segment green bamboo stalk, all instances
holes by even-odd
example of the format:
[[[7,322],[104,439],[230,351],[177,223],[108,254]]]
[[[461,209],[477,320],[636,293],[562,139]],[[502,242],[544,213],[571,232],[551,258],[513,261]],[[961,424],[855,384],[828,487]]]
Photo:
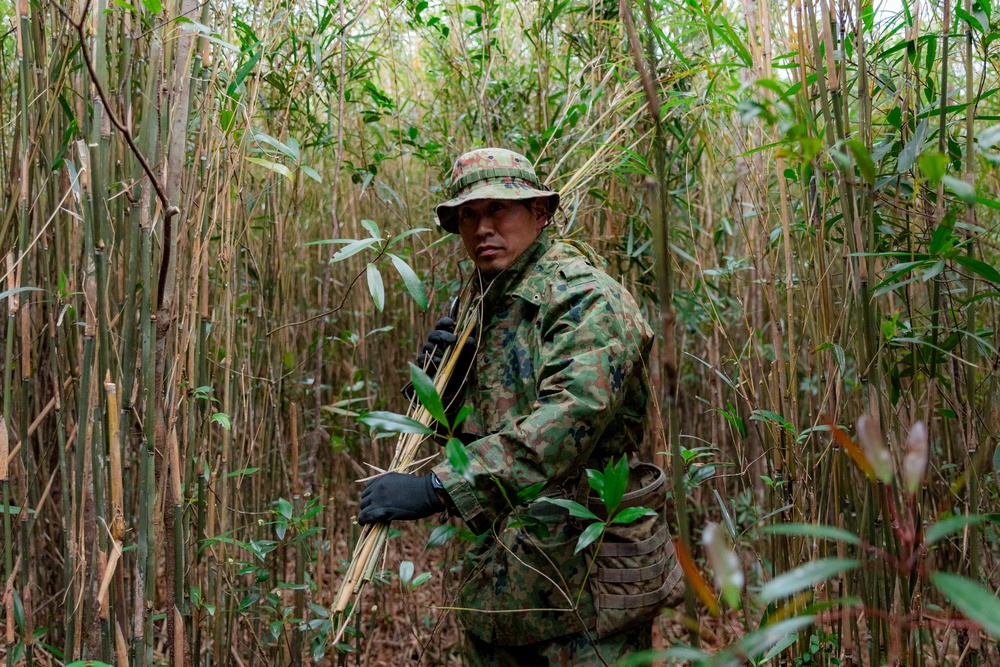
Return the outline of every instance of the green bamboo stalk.
[[[0,470],[3,474],[0,478],[3,494],[4,569],[3,574],[4,586],[9,578],[13,576],[14,567],[11,522],[11,498],[9,480],[9,433],[7,424],[11,417],[12,389],[11,377],[13,369],[14,337],[14,326],[19,304],[18,296],[16,293],[7,298],[7,324],[5,342],[3,399],[3,412],[0,418]],[[4,596],[5,623],[7,628],[5,640],[8,667],[13,667],[14,620],[10,606],[6,604],[6,590]],[[15,284],[14,271],[14,256],[9,252],[6,256],[7,285],[8,290],[13,289]]]
[[[34,667],[34,613],[33,596],[31,582],[31,564],[30,523],[27,508],[23,507],[20,514],[20,531],[22,562],[21,579],[22,601],[23,627],[22,642],[24,646],[25,661],[26,667]]]
[[[8,460],[10,452],[9,443],[9,433],[4,416],[0,415],[0,492],[2,492],[2,504],[0,510],[3,514],[3,533],[4,537],[3,556],[4,569],[0,573],[1,581],[6,582],[11,575],[13,568],[11,524],[10,524],[11,502],[9,480],[9,471]],[[6,595],[4,594],[3,604],[7,631],[1,639],[7,656],[6,662],[9,667],[13,665],[13,644],[11,640],[14,620],[7,612]],[[5,365],[6,361],[10,357],[5,357]]]
[[[965,33],[965,63],[966,111],[965,124],[966,136],[964,161],[965,179],[972,186],[976,186],[975,171],[974,126],[978,98],[975,88],[973,54],[973,28],[967,22]],[[968,365],[965,369],[965,393],[970,412],[975,413],[977,392],[976,390],[979,350],[975,335],[977,328],[976,280],[971,275],[966,284],[967,300],[965,308],[967,340],[965,355]],[[966,477],[969,485],[969,500],[971,512],[981,513],[981,492],[978,461],[982,461],[985,457],[969,455],[967,460],[970,470]],[[969,553],[969,575],[975,578],[983,571],[982,552],[983,530],[979,525],[970,528]],[[980,421],[971,414],[965,419],[967,451],[974,446],[980,451],[987,451],[992,439],[980,436],[976,429]],[[981,655],[981,643],[979,633],[972,633],[970,659],[972,667],[978,667]],[[976,215],[975,206],[971,203],[966,206],[965,219],[969,230],[974,230]],[[978,235],[970,231],[973,236],[967,246],[968,255],[974,258],[980,247]],[[964,0],[964,9],[970,17],[973,11],[972,0]],[[942,97],[946,98],[946,89],[942,88]],[[989,403],[981,404],[989,410]]]

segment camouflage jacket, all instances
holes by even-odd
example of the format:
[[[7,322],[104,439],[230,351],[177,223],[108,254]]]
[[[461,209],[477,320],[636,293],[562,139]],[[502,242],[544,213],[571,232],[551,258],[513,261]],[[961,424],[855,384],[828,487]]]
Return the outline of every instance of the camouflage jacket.
[[[581,622],[593,628],[597,617],[585,583],[588,566],[585,552],[573,553],[582,526],[558,506],[543,502],[518,505],[518,493],[542,482],[542,496],[580,499],[585,468],[600,468],[608,458],[637,448],[642,436],[648,393],[646,363],[653,335],[631,295],[604,272],[592,266],[574,246],[549,240],[545,233],[510,267],[495,279],[482,296],[482,328],[475,363],[465,384],[465,401],[474,408],[462,427],[475,437],[465,448],[470,460],[471,482],[456,473],[447,461],[433,469],[470,530],[484,538],[465,558],[457,606],[467,610],[457,613],[467,629],[480,638],[506,645],[522,645],[582,631]],[[525,531],[527,523],[541,524],[544,529]]]

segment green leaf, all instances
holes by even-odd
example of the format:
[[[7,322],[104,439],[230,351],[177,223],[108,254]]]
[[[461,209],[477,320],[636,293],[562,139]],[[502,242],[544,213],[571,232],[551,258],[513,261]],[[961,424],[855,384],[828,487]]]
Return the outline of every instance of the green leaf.
[[[41,288],[35,287],[24,286],[8,290],[0,293],[0,301],[10,296],[24,292],[35,291],[42,291],[40,292],[48,291]]]
[[[292,504],[287,500],[283,498],[279,498],[276,502],[277,507],[276,512],[281,516],[289,520],[292,518],[293,510]]]
[[[434,529],[428,539],[427,548],[433,548],[442,546],[452,539],[457,532],[457,528],[450,524],[443,524]]]
[[[316,170],[309,166],[305,165],[300,165],[300,170],[316,182],[322,184],[322,179],[320,175]]]
[[[253,137],[257,140],[270,146],[276,149],[287,157],[297,162],[299,157],[298,150],[294,149],[290,146],[263,132],[254,130]],[[295,145],[297,149],[297,141]],[[289,140],[294,142],[294,139]]]
[[[958,575],[942,572],[936,572],[930,575],[933,584],[944,594],[951,599],[952,603],[968,618],[983,626],[984,630],[995,638],[1000,638],[1000,603],[993,593],[989,591],[976,582]]]
[[[376,266],[372,263],[367,263],[366,277],[369,290],[376,308],[381,312],[384,308],[385,300],[385,293],[383,281],[380,273]]]
[[[626,508],[616,514],[610,522],[612,524],[629,524],[643,517],[657,514],[649,508],[638,506]]]
[[[403,281],[404,285],[416,304],[423,310],[427,310],[428,301],[424,284],[410,266],[403,260],[395,254],[388,253],[393,265]]]
[[[21,507],[16,505],[8,505],[6,506],[0,505],[0,514],[8,513],[12,516],[18,515],[21,511]],[[27,511],[29,515],[36,513],[34,510],[29,508]]]
[[[364,414],[357,420],[374,429],[394,433],[407,433],[429,435],[433,433],[431,429],[417,421],[404,415],[386,411],[372,411]]]
[[[335,262],[341,261],[375,245],[379,240],[370,238],[352,241],[346,245],[334,254],[330,261]]]
[[[224,430],[231,431],[231,422],[229,416],[225,413],[218,412],[213,414],[211,418],[211,422],[219,424]]]
[[[574,550],[574,554],[578,553],[588,546],[600,537],[604,530],[605,526],[604,522],[595,522],[590,525],[583,531],[578,539],[576,546]]]
[[[731,656],[739,658],[736,662],[741,664],[745,662],[744,656],[757,656],[764,653],[776,645],[784,641],[789,634],[796,633],[800,630],[812,624],[815,620],[813,616],[804,615],[783,620],[773,624],[765,626],[745,636],[736,644],[719,656],[727,657]],[[733,664],[728,660],[721,660],[718,664]],[[750,664],[759,664],[754,661]]]
[[[616,465],[610,460],[605,468],[604,483],[604,493],[602,497],[609,516],[613,515],[619,506],[628,484],[629,468],[627,457],[623,455]]]
[[[995,284],[1000,284],[1000,271],[988,264],[982,261],[966,255],[959,255],[954,258],[956,262],[965,268],[977,274],[983,278]]]
[[[392,238],[389,244],[391,246],[395,244],[399,241],[412,235],[417,234],[428,231],[431,231],[430,228],[413,228],[415,229],[410,229]]]
[[[977,525],[984,522],[988,521],[996,523],[1000,523],[1000,514],[975,514],[971,515],[963,515],[950,517],[937,522],[928,527],[924,533],[924,542],[927,546],[933,544],[969,526]]]
[[[539,494],[547,483],[543,481],[529,486],[520,490],[517,494],[517,499],[519,503],[526,503],[531,502],[537,499]]]
[[[603,499],[605,495],[604,487],[605,485],[605,478],[604,474],[596,470],[591,469],[587,469],[586,473],[588,477],[588,483],[593,490],[597,493],[599,497]]]
[[[925,142],[929,127],[927,118],[923,118],[919,122],[913,135],[900,152],[897,163],[897,172],[901,174],[909,171],[912,167]]]
[[[797,523],[789,524],[775,524],[764,526],[760,532],[764,534],[781,535],[802,536],[839,541],[855,545],[860,544],[860,538],[849,531],[832,526]]]
[[[995,125],[981,131],[976,140],[978,145],[981,150],[988,150],[994,147],[1000,140],[1000,125]]]
[[[161,12],[163,8],[161,0],[143,0],[143,4],[146,9],[152,14],[157,14]]]
[[[965,21],[979,32],[984,33],[984,28],[979,19],[966,11],[962,7],[957,7],[955,11],[956,13],[956,17]]]
[[[599,520],[599,517],[584,506],[574,501],[567,499],[543,497],[538,498],[538,502],[547,502],[558,506],[568,510],[571,516],[579,518],[594,520]]]
[[[918,165],[932,186],[936,187],[946,173],[947,157],[941,153],[937,152],[923,153],[919,158]]]
[[[846,142],[854,157],[855,163],[858,167],[862,177],[870,185],[874,184],[876,177],[876,173],[875,166],[869,153],[867,148],[860,141],[852,139]]]
[[[452,425],[453,428],[457,428],[468,416],[473,411],[473,407],[470,405],[463,405],[459,410]]]
[[[372,238],[379,240],[381,240],[381,236],[377,224],[372,220],[368,219],[364,219],[360,221],[360,225],[368,231]]]
[[[414,573],[414,565],[410,560],[405,560],[400,563],[399,574],[400,580],[404,585],[408,585],[410,582]]]
[[[470,483],[474,482],[471,470],[470,460],[462,442],[457,438],[452,437],[448,440],[445,448],[446,456],[450,464],[457,474]]]
[[[247,161],[264,167],[289,179],[292,179],[292,174],[288,167],[281,164],[260,158],[248,157]]]
[[[856,559],[845,559],[832,558],[813,561],[783,574],[768,582],[763,586],[760,592],[760,600],[765,603],[769,603],[796,593],[828,579],[841,573],[855,569],[860,566],[860,561]]]
[[[953,234],[953,225],[944,221],[936,228],[931,242],[930,251],[933,255],[938,255],[952,246],[951,242]]]
[[[415,577],[412,581],[409,587],[412,589],[414,589],[430,580],[433,575],[429,572],[423,572]]]
[[[437,391],[431,378],[420,368],[411,362],[409,364],[411,382],[420,403],[436,421],[447,427],[448,421],[442,400]]]
[[[963,180],[949,175],[944,175],[941,179],[945,186],[963,201],[969,204],[974,204],[976,201],[975,187]]]

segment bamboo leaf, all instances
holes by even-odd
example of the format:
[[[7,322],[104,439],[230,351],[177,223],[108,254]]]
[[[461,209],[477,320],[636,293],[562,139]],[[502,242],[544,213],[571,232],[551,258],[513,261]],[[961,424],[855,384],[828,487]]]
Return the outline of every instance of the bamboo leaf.
[[[381,240],[381,236],[377,224],[373,220],[367,219],[362,219],[360,222],[361,226],[369,232],[370,236],[374,239]]]
[[[913,136],[911,138],[900,152],[897,163],[897,173],[901,174],[909,171],[912,167],[925,142],[929,127],[927,118],[922,118],[918,124]]]
[[[846,559],[830,558],[811,562],[785,573],[766,583],[762,588],[759,596],[762,602],[769,603],[796,593],[844,572],[855,569],[860,566],[860,561],[856,559]]]
[[[988,150],[993,148],[1000,140],[1000,124],[998,124],[982,130],[977,137],[977,144],[981,150]]]
[[[333,256],[329,262],[333,263],[341,261],[361,252],[366,249],[371,247],[377,243],[377,239],[370,239],[364,239],[352,241],[346,245],[336,253]]]
[[[932,582],[967,617],[983,626],[984,630],[995,638],[1000,638],[1000,604],[995,595],[976,582],[958,575],[942,572],[936,572],[931,575]]]
[[[395,254],[389,253],[390,260],[403,281],[404,285],[414,301],[422,310],[426,310],[428,305],[426,290],[424,284],[410,266],[403,260]]]
[[[954,258],[957,263],[992,283],[1000,285],[1000,271],[988,264],[982,261],[966,255],[958,255]]]
[[[968,526],[973,526],[988,521],[996,523],[1000,523],[1000,514],[974,514],[970,515],[963,515],[950,517],[937,522],[928,527],[924,532],[924,541],[925,545],[931,545],[963,529]]]
[[[734,646],[723,654],[737,656],[757,656],[777,645],[787,638],[789,634],[794,634],[810,625],[815,621],[813,616],[804,615],[779,621],[761,628],[745,636]],[[719,664],[732,664],[721,660]]]
[[[313,180],[318,183],[322,184],[322,179],[318,172],[310,166],[304,165],[300,165],[299,169]]]
[[[418,228],[410,229],[394,237],[389,243],[390,247],[399,241],[412,235],[421,233],[426,231],[430,231],[430,228]]]
[[[385,294],[383,281],[380,273],[376,266],[372,263],[367,263],[366,277],[369,290],[376,308],[381,312],[383,310],[385,302]]]
[[[225,413],[218,412],[213,414],[211,418],[211,422],[217,423],[224,429],[228,431],[231,430],[231,422],[229,416]]]
[[[25,292],[38,291],[42,292],[46,292],[47,290],[40,288],[36,287],[24,286],[0,292],[0,301],[13,295],[18,294]]]
[[[447,427],[448,421],[442,400],[434,385],[434,381],[421,368],[410,362],[409,367],[411,382],[420,403],[436,421]]]
[[[874,184],[876,177],[876,171],[874,163],[868,149],[860,141],[851,139],[846,142],[854,157],[855,163],[858,167],[859,171],[866,182],[870,185]]]
[[[976,201],[975,187],[971,184],[961,179],[948,175],[943,175],[941,180],[949,190],[966,203],[973,205]]]
[[[289,179],[293,178],[291,172],[285,165],[260,158],[249,157],[245,159],[250,162],[264,167]]]
[[[762,533],[770,535],[779,535],[802,536],[838,541],[842,541],[846,543],[855,545],[860,544],[860,538],[851,532],[833,526],[793,523],[791,524],[771,524],[760,529]]]
[[[143,0],[143,6],[152,14],[157,14],[161,12],[163,8],[161,0]]]
[[[410,417],[387,411],[372,411],[362,415],[358,420],[374,429],[394,433],[405,433],[425,435],[429,435],[433,433],[431,429]]]
[[[941,153],[935,151],[922,154],[919,158],[918,163],[919,168],[927,177],[931,185],[936,187],[946,173],[947,161],[947,157]]]

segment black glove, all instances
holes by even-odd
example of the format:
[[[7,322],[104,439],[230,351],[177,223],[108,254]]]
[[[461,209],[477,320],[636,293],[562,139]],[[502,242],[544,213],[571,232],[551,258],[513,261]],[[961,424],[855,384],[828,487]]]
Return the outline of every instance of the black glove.
[[[360,511],[357,518],[359,524],[388,522],[394,520],[414,520],[430,516],[445,509],[434,488],[431,474],[420,476],[391,472],[382,475],[368,482],[362,494]]]
[[[449,317],[443,317],[436,322],[433,329],[430,333],[421,353],[419,353],[416,360],[419,367],[424,368],[429,376],[433,378],[441,364],[443,356],[446,350],[457,342],[457,337],[454,332],[456,325],[455,320]],[[472,356],[475,352],[475,342],[470,338],[463,347],[462,357],[467,359],[465,366],[460,368],[467,369]]]

